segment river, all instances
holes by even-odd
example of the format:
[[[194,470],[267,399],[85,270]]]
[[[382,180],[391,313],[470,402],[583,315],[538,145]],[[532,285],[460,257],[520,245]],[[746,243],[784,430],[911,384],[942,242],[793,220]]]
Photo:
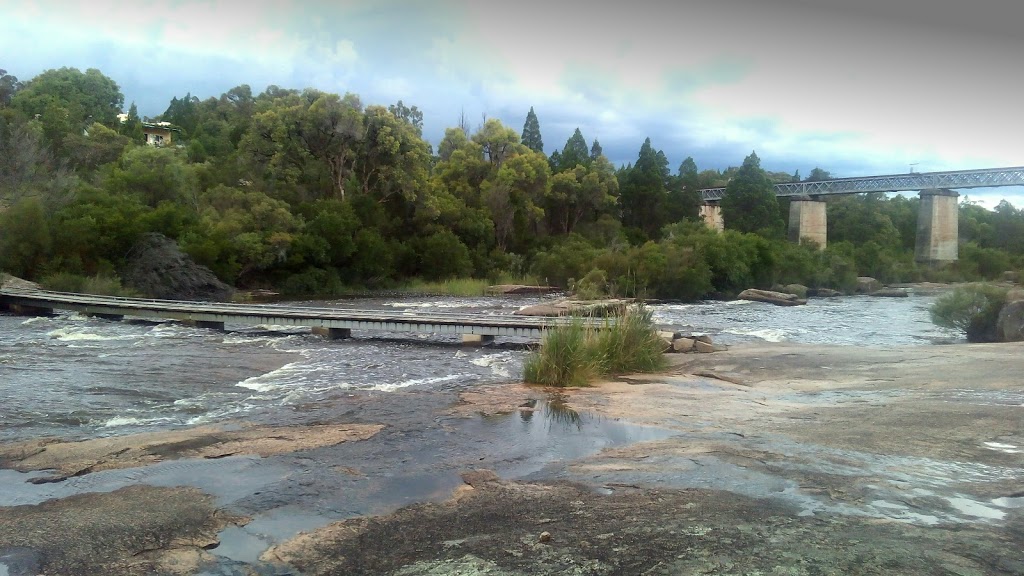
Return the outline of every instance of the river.
[[[377,398],[396,392],[457,392],[480,384],[519,379],[527,340],[498,339],[494,345],[480,348],[462,347],[455,337],[356,332],[351,340],[329,341],[300,329],[269,326],[230,326],[224,331],[201,329],[170,322],[110,321],[66,313],[45,319],[0,314],[0,442],[48,436],[78,439],[172,428],[244,418],[257,423],[301,423],[310,406],[356,404],[367,398]],[[677,331],[710,334],[718,344],[732,344],[758,340],[882,346],[942,344],[958,340],[956,333],[933,326],[927,312],[935,297],[876,298],[863,296],[811,300],[807,306],[781,307],[743,301],[651,305],[657,323]],[[410,298],[304,302],[299,304],[374,309],[392,309],[409,313],[433,309],[486,314],[508,314],[542,299],[531,297],[494,298]]]

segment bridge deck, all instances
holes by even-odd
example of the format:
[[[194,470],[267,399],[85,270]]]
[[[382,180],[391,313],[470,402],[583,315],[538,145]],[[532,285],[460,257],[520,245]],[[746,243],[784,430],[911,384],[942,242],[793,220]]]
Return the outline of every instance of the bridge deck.
[[[114,297],[44,291],[5,290],[0,291],[0,303],[42,309],[68,310],[88,314],[217,323],[233,323],[251,325],[307,326],[312,327],[420,333],[498,336],[541,337],[547,329],[573,321],[567,318],[533,317],[505,315],[468,314],[440,312],[413,313],[335,308],[324,308],[267,304],[231,304]],[[589,319],[584,321],[595,330],[607,325],[604,319]]]
[[[776,184],[774,189],[778,197],[828,195],[882,192],[915,191],[941,189],[960,189],[1014,186],[1024,186],[1024,167],[1009,167],[969,170],[899,174],[835,179],[815,182],[800,182]],[[700,190],[703,201],[718,201],[724,197],[726,188],[712,188]]]

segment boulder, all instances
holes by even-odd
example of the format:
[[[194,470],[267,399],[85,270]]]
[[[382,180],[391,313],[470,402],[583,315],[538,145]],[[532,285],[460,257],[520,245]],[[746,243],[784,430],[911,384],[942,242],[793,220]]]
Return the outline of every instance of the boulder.
[[[748,289],[741,292],[738,296],[739,299],[763,302],[781,306],[790,306],[806,304],[807,300],[792,294],[764,290]]]
[[[1013,288],[1008,290],[1005,301],[1008,303],[1024,300],[1024,289],[1020,288]]]
[[[713,343],[711,337],[707,335],[699,335],[695,337],[695,341],[702,342],[707,344],[711,344]]]
[[[1021,280],[1020,273],[1017,271],[1005,271],[1002,275],[1003,281],[1015,283],[1019,283]]]
[[[715,351],[714,346],[706,342],[696,341],[695,344],[695,348],[696,352],[701,353],[710,353]]]
[[[209,269],[194,262],[191,257],[181,251],[175,241],[156,233],[148,233],[128,253],[125,266],[121,273],[122,282],[149,297],[162,299],[204,301],[226,301],[230,299],[234,291],[232,287],[220,281]]]
[[[808,289],[806,286],[799,284],[791,284],[783,286],[782,292],[790,294],[795,295],[800,298],[806,298],[808,294]]]
[[[695,346],[695,340],[688,338],[678,338],[673,341],[673,349],[677,352],[689,352],[693,350]]]
[[[658,334],[660,338],[664,344],[663,352],[669,352],[674,351],[673,345],[674,339],[674,333],[666,331],[659,331]]]
[[[1004,305],[997,319],[996,331],[997,339],[1006,342],[1013,342],[1024,341],[1024,300],[1018,300]]]
[[[882,288],[882,284],[877,280],[871,277],[858,277],[855,292],[858,294],[869,294],[879,290]]]
[[[902,289],[896,288],[883,288],[872,292],[868,295],[878,297],[908,297],[908,293]]]
[[[808,295],[814,297],[838,297],[843,295],[842,292],[835,290],[827,288],[818,288],[814,289],[808,289]]]

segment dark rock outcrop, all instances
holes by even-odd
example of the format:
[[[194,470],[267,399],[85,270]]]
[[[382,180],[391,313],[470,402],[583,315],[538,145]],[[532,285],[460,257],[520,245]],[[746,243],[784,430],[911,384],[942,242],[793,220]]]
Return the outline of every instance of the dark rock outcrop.
[[[790,294],[765,290],[751,289],[747,289],[740,293],[737,298],[743,300],[748,300],[768,303],[780,306],[789,306],[802,305],[807,303],[806,299]]]
[[[838,297],[843,295],[842,292],[835,290],[827,288],[818,288],[814,289],[808,289],[808,296],[817,297]]]
[[[209,269],[196,263],[186,254],[181,251],[175,241],[156,233],[145,234],[129,253],[121,277],[123,283],[152,298],[177,300],[214,301],[228,301],[235,290],[232,287],[220,281]]]

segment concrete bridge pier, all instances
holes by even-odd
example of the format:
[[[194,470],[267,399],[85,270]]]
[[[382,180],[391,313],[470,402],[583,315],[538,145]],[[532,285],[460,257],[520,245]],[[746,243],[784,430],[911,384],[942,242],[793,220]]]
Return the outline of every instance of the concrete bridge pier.
[[[89,313],[88,316],[102,319],[114,321],[118,321],[123,320],[124,316],[120,314],[94,313]]]
[[[720,205],[716,203],[705,203],[700,208],[700,216],[708,227],[716,231],[720,232],[724,230],[724,219],[723,219]]]
[[[915,255],[915,262],[940,265],[958,260],[958,193],[948,189],[920,190],[920,206],[917,224]]]
[[[826,201],[804,196],[791,199],[790,205],[789,226],[788,235],[790,241],[800,244],[813,242],[821,249],[826,248],[827,236],[827,218]]]
[[[330,340],[334,340],[347,339],[351,337],[351,329],[345,328],[313,327],[310,331],[316,335],[322,336]]]
[[[491,335],[463,334],[462,337],[462,344],[466,346],[481,346],[493,342],[495,337]]]

